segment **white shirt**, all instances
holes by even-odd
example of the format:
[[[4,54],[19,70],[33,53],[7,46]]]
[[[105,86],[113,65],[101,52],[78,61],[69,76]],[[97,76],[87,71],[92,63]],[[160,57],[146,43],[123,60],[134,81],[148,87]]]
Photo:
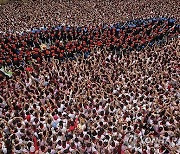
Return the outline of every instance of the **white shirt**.
[[[73,119],[74,119],[75,115],[73,114],[69,114],[68,116]]]
[[[35,152],[35,147],[33,146],[30,147],[30,152]]]

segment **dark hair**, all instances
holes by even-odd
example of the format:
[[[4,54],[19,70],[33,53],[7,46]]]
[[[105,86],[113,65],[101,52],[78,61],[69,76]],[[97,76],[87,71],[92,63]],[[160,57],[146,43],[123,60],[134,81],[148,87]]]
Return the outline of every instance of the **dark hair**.
[[[45,146],[41,146],[41,150],[44,151],[45,150]]]
[[[99,145],[102,146],[102,141],[99,141]]]
[[[126,130],[127,126],[123,126],[123,130]]]
[[[61,145],[61,140],[60,140],[57,142],[60,147]]]

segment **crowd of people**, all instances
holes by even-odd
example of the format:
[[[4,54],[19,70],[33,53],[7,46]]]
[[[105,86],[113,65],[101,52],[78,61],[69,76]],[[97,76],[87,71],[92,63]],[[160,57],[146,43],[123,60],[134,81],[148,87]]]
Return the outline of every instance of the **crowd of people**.
[[[62,154],[66,153],[79,154],[157,154],[180,153],[179,124],[179,73],[180,69],[179,62],[179,30],[178,1],[174,0],[142,1],[99,0],[47,1],[35,0],[27,3],[15,2],[0,6],[0,31],[0,67],[10,68],[13,72],[11,77],[0,74],[0,154]]]
[[[95,24],[103,23],[110,24],[120,22],[118,21],[124,22],[138,18],[143,19],[160,16],[173,17],[180,21],[179,18],[180,3],[179,0],[130,0],[126,1],[122,0],[64,0],[29,0],[25,3],[23,3],[27,0],[18,0],[15,2],[0,6],[0,31],[5,32],[3,31],[16,32],[20,32],[28,30],[32,28],[38,28],[44,26],[53,26],[62,23],[73,26],[80,26],[90,24]]]
[[[112,51],[120,56],[124,53],[129,52],[133,50],[140,50],[144,48],[148,45],[152,46],[157,41],[161,43],[164,41],[165,37],[172,37],[176,35],[179,31],[179,25],[176,25],[174,19],[158,18],[153,18],[145,20],[136,20],[126,23],[118,23],[111,25],[101,24],[94,26],[91,25],[79,27],[73,27],[65,25],[61,25],[51,28],[46,28],[33,30],[30,32],[25,32],[22,34],[4,34],[0,36],[1,53],[0,54],[0,67],[5,65],[9,66],[13,64],[18,66],[25,65],[23,64],[29,62],[33,59],[35,59],[41,64],[43,57],[47,60],[53,57],[56,59],[63,60],[66,58],[74,59],[75,56],[85,54],[86,58],[93,48],[106,46],[106,50]],[[42,47],[40,46],[45,45]]]
[[[82,56],[77,57],[77,60],[59,61],[53,58],[51,62],[45,60],[40,64],[33,62],[30,64],[25,64],[25,70],[17,69],[11,79],[4,79],[0,85],[1,97],[0,102],[0,114],[1,118],[0,131],[0,136],[1,150],[5,153],[43,153],[108,153],[170,153],[178,153],[179,151],[179,94],[179,64],[178,39],[170,41],[168,45],[161,46],[155,45],[152,48],[148,47],[141,52],[134,50],[129,54],[125,54],[121,59],[104,48],[99,48],[90,53],[90,56],[86,59]]]

